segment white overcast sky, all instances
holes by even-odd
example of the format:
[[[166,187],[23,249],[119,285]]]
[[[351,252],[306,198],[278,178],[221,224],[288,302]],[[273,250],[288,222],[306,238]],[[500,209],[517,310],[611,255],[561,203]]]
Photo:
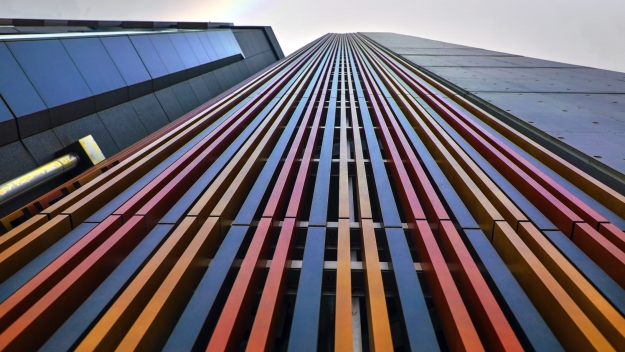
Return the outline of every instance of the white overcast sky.
[[[625,72],[625,0],[416,0],[410,1],[392,0],[151,0],[0,0],[0,18],[29,18],[123,20],[233,22],[238,25],[271,25],[286,55],[304,45],[327,32],[393,32],[533,57],[618,71]]]

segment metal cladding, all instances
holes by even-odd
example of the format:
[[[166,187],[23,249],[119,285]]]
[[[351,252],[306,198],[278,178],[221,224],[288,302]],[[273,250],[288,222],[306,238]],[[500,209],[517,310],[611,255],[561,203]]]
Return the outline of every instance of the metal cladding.
[[[35,215],[0,238],[0,350],[122,350],[210,351],[419,350],[625,350],[625,198],[464,99],[362,35],[328,34],[125,150],[71,181],[72,192],[39,200]]]

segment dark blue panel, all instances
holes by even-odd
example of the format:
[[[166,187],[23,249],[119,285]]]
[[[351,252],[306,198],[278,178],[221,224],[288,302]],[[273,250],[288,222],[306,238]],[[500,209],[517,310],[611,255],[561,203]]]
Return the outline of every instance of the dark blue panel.
[[[157,78],[168,75],[168,71],[149,38],[144,35],[139,36],[135,35],[129,36],[129,37],[133,45],[152,78]]]
[[[236,40],[232,31],[228,30],[223,32],[223,39],[231,51],[231,55],[235,55],[236,54],[241,53],[241,51]]]
[[[93,96],[91,91],[59,40],[42,40],[38,41],[29,41],[9,42],[7,45],[45,103],[50,108],[76,101]]]
[[[220,31],[218,32],[217,32],[219,39],[220,39],[222,44],[226,50],[226,55],[229,56],[236,54],[235,49],[233,45],[230,41],[228,37],[230,33],[230,31]]]
[[[209,39],[205,32],[196,32],[194,33],[188,33],[191,34],[196,34],[200,42],[204,48],[206,52],[209,57],[210,61],[214,61],[219,59],[218,52],[217,54],[217,50],[215,47]]]
[[[71,350],[74,346],[104,311],[120,293],[127,283],[163,239],[167,233],[171,230],[172,226],[168,225],[157,225],[106,279],[54,334],[39,351],[66,351]]]
[[[200,65],[198,60],[184,34],[180,33],[176,33],[168,35],[179,55],[182,61],[186,68],[190,68],[195,67]]]
[[[211,99],[215,95],[212,95],[201,76],[192,79],[188,81],[193,91],[199,102],[203,104]]]
[[[423,293],[415,270],[413,261],[403,229],[395,228],[387,228],[385,231],[394,274],[396,282],[399,302],[406,330],[408,342],[411,351],[435,351],[439,350],[437,339],[430,317]]]
[[[209,31],[205,32],[199,33],[201,35],[203,34],[212,45],[215,51],[216,55],[216,59],[220,59],[225,57],[228,56],[226,50],[221,42],[218,37],[218,34],[213,31]]]
[[[63,147],[51,128],[43,132],[27,138],[21,138],[22,142],[36,161],[38,165],[43,165],[55,159],[55,153],[63,148]]]
[[[35,276],[83,237],[87,233],[94,228],[97,224],[85,223],[80,225],[37,257],[0,285],[0,302],[2,302]]]
[[[178,322],[163,349],[165,351],[191,351],[200,334],[202,327],[209,316],[215,314],[221,307],[214,307],[214,303],[224,284],[224,281],[234,262],[236,255],[239,250],[249,228],[248,226],[232,226],[228,232],[211,263]]]
[[[200,103],[197,99],[187,80],[175,85],[171,86],[171,89],[174,94],[182,107],[184,114],[198,107]]]
[[[46,110],[46,106],[16,61],[13,56],[4,43],[0,43],[0,93],[17,118],[23,116]]]
[[[182,71],[185,69],[185,66],[167,34],[158,34],[156,35],[150,35],[149,37],[154,47],[158,53],[168,72],[171,73]]]
[[[97,38],[83,38],[79,39],[66,39],[60,40],[66,49],[76,66],[94,94],[99,94],[121,88],[125,86],[125,82],[108,54],[101,41]]]
[[[170,87],[157,91],[154,93],[164,111],[168,117],[169,121],[173,121],[185,114],[184,113],[183,108]]]
[[[128,86],[151,80],[151,78],[139,55],[127,36],[123,36],[121,37],[101,37],[100,39]]]
[[[625,291],[572,242],[569,238],[559,231],[544,231],[544,233],[549,239],[569,260],[603,295],[621,314],[625,315]]]
[[[497,299],[513,327],[518,333],[518,337],[526,349],[538,351],[563,351],[562,347],[512,275],[485,235],[481,230],[464,230],[470,250],[480,258],[484,268],[483,273]]]
[[[317,351],[317,346],[322,285],[325,244],[326,227],[309,227],[307,234],[302,265],[297,292],[288,346],[288,351]]]
[[[356,89],[362,118],[365,135],[369,153],[381,212],[383,220],[384,226],[389,227],[402,227],[401,222],[388,177],[371,119],[367,108],[367,103],[365,97],[363,96],[360,81],[357,75],[354,75],[354,85]],[[354,60],[350,50],[349,55],[352,72],[357,72]]]
[[[0,168],[0,183],[3,183],[29,171],[37,167],[38,166],[35,161],[25,147],[20,141],[17,141],[0,147],[0,160],[19,160],[19,163],[10,163],[9,165],[3,164]]]
[[[190,46],[198,60],[200,64],[204,64],[213,61],[207,53],[198,35],[198,33],[194,32],[186,32],[184,34]]]

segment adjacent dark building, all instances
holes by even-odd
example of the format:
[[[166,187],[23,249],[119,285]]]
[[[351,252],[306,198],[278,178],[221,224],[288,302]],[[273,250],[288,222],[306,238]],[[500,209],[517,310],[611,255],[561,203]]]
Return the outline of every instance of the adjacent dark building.
[[[106,157],[110,157],[236,85],[284,56],[270,27],[244,27],[215,23],[106,22],[78,21],[2,20],[0,30],[0,156],[4,163],[0,169],[1,184],[54,159],[56,152],[88,135],[92,135]],[[63,176],[38,188],[0,208],[1,216],[50,191],[72,177]]]

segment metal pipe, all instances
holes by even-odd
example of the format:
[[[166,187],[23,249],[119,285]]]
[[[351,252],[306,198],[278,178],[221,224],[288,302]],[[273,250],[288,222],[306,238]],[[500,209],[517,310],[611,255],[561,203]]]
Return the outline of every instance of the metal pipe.
[[[71,153],[60,157],[40,167],[0,185],[0,205],[1,205],[31,189],[60,175],[70,170],[76,166],[80,160],[76,154]]]

